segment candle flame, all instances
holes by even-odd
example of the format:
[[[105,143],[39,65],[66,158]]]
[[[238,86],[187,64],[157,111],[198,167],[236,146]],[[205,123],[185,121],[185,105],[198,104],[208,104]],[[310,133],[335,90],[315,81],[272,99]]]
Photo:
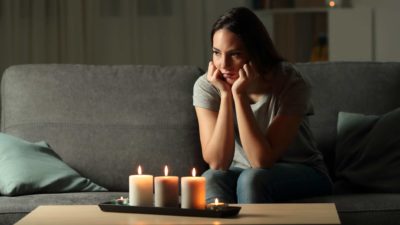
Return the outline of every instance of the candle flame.
[[[142,173],[142,169],[140,165],[138,167],[138,174],[141,175]]]
[[[165,176],[168,176],[168,173],[169,171],[167,166],[165,166],[164,171]]]
[[[196,175],[196,171],[194,167],[192,170],[192,176],[195,177]]]
[[[215,198],[215,203],[217,206],[219,202],[218,198]]]
[[[329,3],[330,8],[331,7],[335,7],[336,3],[335,5],[335,1],[331,0]]]

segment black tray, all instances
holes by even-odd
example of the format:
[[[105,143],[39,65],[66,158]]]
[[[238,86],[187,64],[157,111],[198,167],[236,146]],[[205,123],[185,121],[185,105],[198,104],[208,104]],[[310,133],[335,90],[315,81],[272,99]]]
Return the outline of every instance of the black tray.
[[[228,206],[223,208],[215,209],[203,209],[205,210],[197,209],[186,209],[175,207],[152,207],[132,206],[128,205],[116,204],[112,202],[106,202],[98,205],[102,211],[113,212],[134,213],[151,214],[182,216],[209,217],[217,217],[219,218],[236,216],[240,211],[241,207],[232,206]]]

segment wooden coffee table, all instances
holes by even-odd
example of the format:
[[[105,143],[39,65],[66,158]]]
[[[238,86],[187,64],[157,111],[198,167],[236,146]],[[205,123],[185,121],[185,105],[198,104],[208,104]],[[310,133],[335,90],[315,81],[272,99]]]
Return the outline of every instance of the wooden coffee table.
[[[241,204],[242,209],[237,217],[229,218],[188,217],[180,216],[153,215],[147,214],[123,213],[103,212],[97,205],[56,205],[40,206],[16,223],[16,225],[74,225],[108,225],[112,224],[125,225],[142,224],[140,225],[153,224],[211,224],[215,225],[230,224],[341,224],[334,204],[326,203],[311,204]]]

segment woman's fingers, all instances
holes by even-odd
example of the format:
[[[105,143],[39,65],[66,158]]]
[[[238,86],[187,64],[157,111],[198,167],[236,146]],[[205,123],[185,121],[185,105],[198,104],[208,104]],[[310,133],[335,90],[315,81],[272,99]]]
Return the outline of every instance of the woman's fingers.
[[[213,61],[210,61],[208,66],[207,77],[208,82],[209,82],[215,87],[221,91],[225,91],[228,89],[226,84],[222,77],[222,74],[219,69],[216,68],[212,62]]]
[[[246,76],[246,78],[250,78],[251,74],[249,70],[248,64],[245,64],[243,67],[244,72]]]
[[[221,75],[220,70],[217,69],[212,62],[211,60],[209,63],[209,65],[207,75],[207,80],[211,82],[212,81],[214,81],[220,78],[219,76]]]
[[[244,70],[244,66],[243,68],[239,69],[239,79],[247,79],[247,73],[245,69]]]
[[[244,67],[243,67],[246,72],[248,78],[252,80],[257,78],[258,76],[258,74],[255,69],[253,64],[250,62],[249,64],[245,64]]]
[[[207,80],[210,81],[211,81],[215,71],[215,68],[212,62],[213,61],[210,61],[208,67],[207,76]]]

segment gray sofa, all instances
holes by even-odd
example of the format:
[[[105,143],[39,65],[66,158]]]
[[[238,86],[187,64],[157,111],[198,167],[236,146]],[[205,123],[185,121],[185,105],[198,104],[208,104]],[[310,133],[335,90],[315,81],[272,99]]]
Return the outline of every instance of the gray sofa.
[[[202,172],[207,168],[201,157],[197,123],[192,102],[192,88],[195,81],[203,72],[196,67],[188,66],[160,67],[156,66],[102,66],[80,65],[20,65],[8,68],[3,75],[1,87],[2,114],[1,125],[2,132],[33,142],[45,140],[63,160],[83,176],[108,189],[109,192],[46,193],[17,196],[0,196],[0,224],[13,224],[39,205],[58,204],[95,204],[128,195],[128,176],[136,172],[136,167],[141,164],[145,173],[161,175],[163,166],[169,164],[172,175],[187,176],[193,166]],[[386,193],[366,190],[359,187],[343,184],[336,176],[335,149],[338,111],[343,111],[381,115],[400,106],[400,63],[337,62],[339,63],[309,63],[296,65],[304,76],[309,79],[314,89],[312,96],[316,114],[310,118],[312,129],[334,180],[336,193],[334,195],[297,200],[293,202],[335,202],[342,224],[398,224],[400,220],[400,195],[395,193]]]

